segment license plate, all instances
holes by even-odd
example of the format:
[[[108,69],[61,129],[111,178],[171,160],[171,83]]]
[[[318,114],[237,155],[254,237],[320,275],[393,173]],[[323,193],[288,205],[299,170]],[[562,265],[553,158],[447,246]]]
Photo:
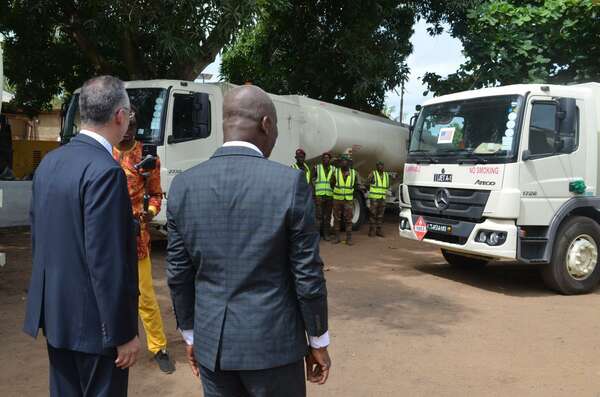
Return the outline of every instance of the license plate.
[[[452,182],[452,174],[434,174],[434,182]]]
[[[449,234],[452,233],[452,226],[443,224],[433,223],[427,223],[427,230],[433,232]]]

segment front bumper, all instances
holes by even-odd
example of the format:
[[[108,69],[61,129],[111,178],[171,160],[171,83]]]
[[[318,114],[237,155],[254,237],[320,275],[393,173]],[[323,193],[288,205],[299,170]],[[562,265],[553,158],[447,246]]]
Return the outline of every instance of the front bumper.
[[[443,241],[432,237],[432,233],[428,232],[422,241],[455,252],[485,257],[498,260],[515,260],[517,256],[517,238],[518,232],[514,220],[486,219],[483,223],[453,222],[453,232],[446,236],[447,240],[454,241],[462,240],[458,236],[467,230],[463,240],[458,243]],[[480,230],[490,230],[504,232],[506,233],[506,239],[503,244],[496,246],[492,246],[474,240]],[[409,208],[402,208],[399,216],[408,219],[410,223],[410,230],[402,230],[399,226],[399,231],[400,237],[414,240],[418,240],[414,232],[414,220],[417,216],[413,216]],[[427,216],[423,216],[426,222],[429,220],[439,221]]]

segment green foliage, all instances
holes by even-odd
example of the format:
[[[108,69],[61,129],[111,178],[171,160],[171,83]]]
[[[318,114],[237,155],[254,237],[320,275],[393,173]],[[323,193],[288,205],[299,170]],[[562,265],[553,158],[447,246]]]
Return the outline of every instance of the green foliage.
[[[5,34],[5,70],[7,77],[17,88],[16,103],[33,114],[48,106],[54,96],[62,91],[71,91],[94,74],[114,74],[125,80],[136,79],[169,78],[192,80],[212,61],[224,45],[231,43],[240,29],[252,23],[257,11],[274,1],[262,0],[215,0],[200,2],[192,0],[5,0],[0,6],[0,33]]]
[[[305,0],[291,0],[287,6],[273,7],[261,15],[256,26],[245,30],[235,45],[226,47],[223,57],[222,74],[228,80],[234,83],[252,82],[271,92],[281,94],[300,94],[376,113],[382,110],[385,92],[399,85],[406,77],[408,71],[405,62],[412,49],[409,41],[416,12],[412,8],[398,2],[389,0],[367,0],[359,2],[347,0],[313,1]]]
[[[462,40],[467,61],[455,73],[443,78],[436,74],[426,73],[423,80],[436,95],[463,90],[488,86],[533,82],[561,83],[596,80],[600,78],[600,2],[593,0],[538,0],[530,1],[508,0],[491,0],[471,9],[467,15],[467,27],[453,33]]]

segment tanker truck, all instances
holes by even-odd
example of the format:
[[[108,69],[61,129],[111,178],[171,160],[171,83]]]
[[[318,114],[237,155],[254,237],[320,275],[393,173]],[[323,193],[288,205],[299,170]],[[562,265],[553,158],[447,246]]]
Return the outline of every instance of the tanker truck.
[[[277,109],[279,136],[270,159],[288,165],[294,162],[294,153],[297,148],[303,148],[307,155],[307,162],[312,165],[318,162],[322,153],[329,152],[336,154],[352,152],[353,166],[359,174],[359,183],[363,183],[378,159],[384,161],[386,168],[393,175],[391,193],[388,198],[389,205],[399,206],[397,192],[405,159],[408,129],[391,120],[301,96],[281,96],[269,94]],[[146,145],[155,145],[157,153],[161,160],[161,181],[166,200],[171,181],[177,174],[210,158],[223,141],[222,120],[222,105],[224,94],[235,86],[227,83],[199,83],[174,80],[126,81],[126,88],[131,101],[138,109],[137,117],[138,129],[135,137]],[[64,144],[79,131],[78,90],[73,96],[66,112],[61,135]],[[367,219],[366,192],[364,188],[355,194],[353,227],[357,229]],[[163,230],[166,222],[164,210],[155,219],[157,228]]]

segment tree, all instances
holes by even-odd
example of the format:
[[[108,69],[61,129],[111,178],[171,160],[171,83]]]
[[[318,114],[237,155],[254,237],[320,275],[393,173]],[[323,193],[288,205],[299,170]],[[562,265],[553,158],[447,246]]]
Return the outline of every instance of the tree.
[[[507,0],[492,0],[475,7],[467,14],[467,28],[454,35],[462,40],[467,61],[454,73],[445,78],[428,72],[423,80],[436,95],[463,90],[488,86],[530,82],[564,83],[571,82],[580,82],[600,79],[600,2],[593,0],[545,0],[529,1]]]
[[[136,79],[168,78],[192,80],[212,61],[225,44],[231,43],[240,29],[252,23],[254,15],[263,7],[274,2],[267,0],[214,0],[201,2],[189,0],[4,0],[0,6],[0,33],[5,36],[5,71],[8,79],[17,89],[16,102],[32,114],[47,106],[55,95],[63,91],[72,91],[93,74],[113,74],[125,80]]]
[[[235,43],[224,49],[221,73],[227,80],[239,84],[249,80],[269,91],[278,94],[300,94],[370,112],[379,114],[383,108],[385,92],[399,86],[407,77],[409,71],[405,61],[413,49],[409,41],[416,18],[423,17],[434,24],[432,31],[440,31],[442,22],[454,20],[471,0],[455,1],[415,1],[369,0],[359,1],[343,0],[316,1],[312,0],[290,0],[286,6],[271,7],[259,16],[256,26],[246,28]]]
[[[382,109],[385,92],[401,83],[407,72],[405,60],[412,48],[409,42],[414,18],[413,9],[399,5],[397,1],[383,0],[367,0],[359,2],[348,0],[314,1],[308,0],[292,0],[288,6],[272,9],[262,16],[255,27],[244,31],[236,44],[225,48],[222,64],[222,73],[230,82],[239,83],[249,80],[271,92],[279,94],[293,93],[342,104],[362,110],[376,112]]]

